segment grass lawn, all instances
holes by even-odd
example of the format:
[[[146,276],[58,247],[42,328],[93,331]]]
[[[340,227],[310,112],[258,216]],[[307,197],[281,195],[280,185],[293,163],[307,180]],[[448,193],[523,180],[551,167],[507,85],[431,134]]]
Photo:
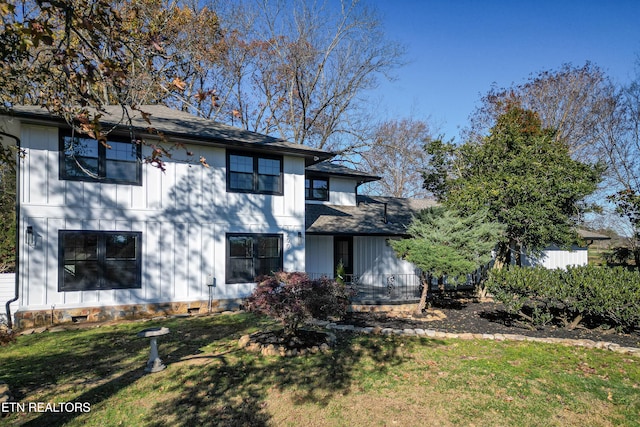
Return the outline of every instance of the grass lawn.
[[[522,342],[443,340],[409,337],[338,335],[337,347],[331,352],[294,358],[265,357],[238,349],[237,340],[242,335],[274,325],[249,313],[126,323],[81,330],[26,335],[10,346],[0,347],[0,376],[21,403],[90,402],[90,412],[57,413],[13,412],[0,419],[0,425],[69,426],[341,426],[405,426],[426,425],[449,426],[640,426],[640,359],[607,351]],[[149,354],[148,340],[134,337],[137,331],[154,326],[167,326],[172,332],[159,339],[159,353],[168,368],[158,373],[145,375],[143,369]]]

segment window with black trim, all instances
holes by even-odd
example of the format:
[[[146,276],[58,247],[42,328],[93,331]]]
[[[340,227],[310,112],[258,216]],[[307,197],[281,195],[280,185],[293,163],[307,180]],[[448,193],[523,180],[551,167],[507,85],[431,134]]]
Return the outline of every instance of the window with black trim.
[[[108,144],[111,148],[107,147],[98,141],[87,137],[75,136],[68,132],[61,131],[60,138],[60,179],[141,185],[141,148],[139,144],[133,144],[130,140],[120,139],[109,139]]]
[[[227,234],[226,257],[226,283],[250,283],[255,281],[255,278],[261,275],[267,275],[277,271],[281,271],[283,265],[282,242],[282,235],[274,234]]]
[[[75,291],[121,289],[141,288],[141,232],[128,232],[59,230],[59,291]]]
[[[309,177],[305,179],[305,196],[306,200],[329,201],[329,180],[326,178],[313,177]]]
[[[283,194],[283,161],[282,157],[277,157],[236,153],[227,153],[227,191],[281,195]]]

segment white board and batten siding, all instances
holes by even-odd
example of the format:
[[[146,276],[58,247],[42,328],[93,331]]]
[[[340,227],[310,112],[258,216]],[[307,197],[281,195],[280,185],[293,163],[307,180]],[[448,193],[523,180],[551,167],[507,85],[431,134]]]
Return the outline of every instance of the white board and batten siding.
[[[0,324],[6,324],[8,320],[6,314],[6,303],[11,300],[15,297],[15,273],[0,273]],[[11,313],[14,314],[18,307],[18,302],[14,302],[10,304]]]
[[[370,278],[381,277],[387,275],[411,275],[415,274],[416,268],[413,264],[398,258],[392,247],[388,243],[388,237],[382,236],[355,236],[353,245],[354,249],[354,271],[360,276],[361,280],[366,281]]]
[[[306,252],[305,256],[306,260],[306,271],[313,275],[323,274],[331,277],[335,274],[334,267],[334,252],[333,237],[331,236],[317,235],[306,235],[305,240],[305,248]]]
[[[565,269],[569,266],[586,266],[588,263],[588,249],[581,247],[575,246],[568,250],[564,250],[557,247],[551,247],[544,250],[540,257],[525,256],[523,260],[523,265],[534,266],[540,266],[549,269]]]
[[[285,270],[304,270],[304,241],[297,236],[304,232],[304,182],[305,162],[303,158],[285,156],[283,160],[284,178],[284,196],[232,193],[226,192],[226,155],[224,149],[204,146],[188,146],[194,155],[188,158],[184,152],[175,152],[173,159],[166,159],[166,172],[148,165],[142,165],[142,186],[59,180],[59,143],[57,127],[23,125],[20,132],[25,158],[20,161],[21,216],[18,228],[22,234],[19,305],[21,309],[36,310],[132,304],[205,300],[209,297],[209,284],[214,282],[213,299],[231,299],[245,297],[252,291],[254,284],[225,284],[226,252],[226,233],[274,233],[283,235],[283,261]],[[142,285],[141,289],[58,292],[58,230],[133,231],[142,232]],[[33,226],[35,244],[30,246],[25,243],[27,226]],[[211,167],[205,168],[192,160],[204,156]]]
[[[330,190],[329,198],[330,199],[328,204],[342,206],[356,206],[356,190],[357,182],[352,178],[331,177],[329,186]]]
[[[376,278],[391,274],[406,274],[411,275],[415,273],[415,265],[398,258],[392,248],[387,242],[390,237],[382,236],[353,236],[353,258],[354,262],[353,271],[361,280],[371,281]],[[306,257],[307,271],[314,274],[324,274],[331,275],[335,274],[333,236],[313,235],[306,235]]]

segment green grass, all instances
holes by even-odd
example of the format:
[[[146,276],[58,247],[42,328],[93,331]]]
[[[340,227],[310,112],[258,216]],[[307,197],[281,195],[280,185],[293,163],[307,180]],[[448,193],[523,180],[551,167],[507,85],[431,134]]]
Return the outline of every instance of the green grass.
[[[607,253],[611,251],[607,248],[599,247],[588,246],[588,264],[593,265],[606,266],[606,262],[604,256]]]
[[[0,425],[68,426],[234,426],[238,425],[319,426],[372,425],[581,426],[640,425],[640,359],[610,352],[537,343],[449,340],[380,336],[339,335],[337,346],[332,352],[295,358],[264,357],[238,349],[237,340],[241,335],[275,325],[266,320],[245,314],[130,323],[82,330],[21,336],[15,344],[0,348],[0,380],[6,381],[20,402],[90,402],[90,413],[12,413],[0,419]],[[148,354],[148,340],[134,337],[137,331],[152,326],[167,326],[172,333],[159,339],[159,352],[168,369],[146,376],[143,371]]]

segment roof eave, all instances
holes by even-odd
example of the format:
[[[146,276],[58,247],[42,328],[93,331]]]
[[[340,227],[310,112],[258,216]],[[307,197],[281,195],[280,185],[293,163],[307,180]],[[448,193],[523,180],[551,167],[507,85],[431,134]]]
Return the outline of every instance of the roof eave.
[[[369,236],[374,237],[381,237],[386,236],[401,237],[405,238],[410,236],[408,234],[400,232],[394,232],[390,231],[384,232],[363,232],[341,231],[305,231],[305,235],[312,235],[335,236],[337,235],[342,236],[354,236],[365,237]]]
[[[336,172],[320,171],[307,171],[311,174],[315,176],[326,177],[338,177],[353,178],[358,179],[358,185],[360,185],[369,182],[377,181],[383,178],[379,176],[364,176],[361,174],[354,173],[354,174]],[[327,160],[331,158],[331,157],[324,159]],[[333,156],[337,155],[332,153]]]
[[[305,167],[333,158],[336,153],[319,150],[294,147],[286,147],[275,145],[269,145],[269,143],[259,144],[228,139],[204,136],[199,136],[195,137],[188,134],[174,132],[162,131],[161,133],[175,139],[180,142],[204,146],[245,148],[254,151],[264,151],[266,152],[291,155],[305,158]],[[61,117],[49,114],[43,110],[43,113],[12,111],[1,115],[18,118],[23,122],[28,124],[43,125],[49,125],[54,124],[59,127],[69,127],[68,123]],[[131,125],[143,137],[157,137],[159,136],[148,131],[151,126],[146,127]],[[127,132],[128,127],[118,123],[107,121],[100,122],[104,125],[115,126],[115,130],[116,134]]]

